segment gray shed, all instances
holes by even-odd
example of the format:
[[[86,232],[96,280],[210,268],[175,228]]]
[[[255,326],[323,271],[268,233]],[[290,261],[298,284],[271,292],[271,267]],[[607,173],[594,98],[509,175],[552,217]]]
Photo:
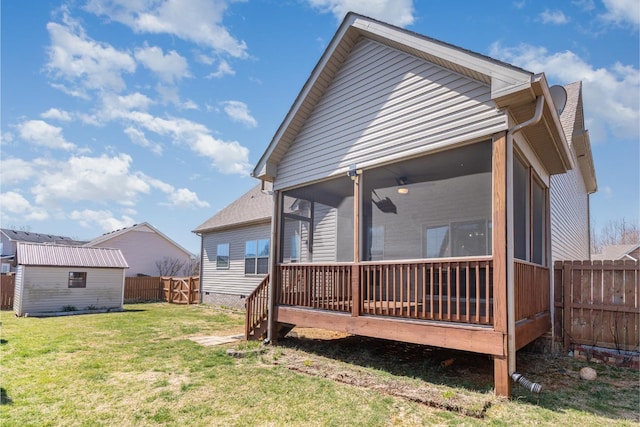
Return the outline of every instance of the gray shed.
[[[91,312],[123,310],[123,303],[125,270],[129,266],[119,249],[70,246],[18,242],[16,254],[17,269],[15,285],[14,311],[17,316],[48,314],[64,312]]]

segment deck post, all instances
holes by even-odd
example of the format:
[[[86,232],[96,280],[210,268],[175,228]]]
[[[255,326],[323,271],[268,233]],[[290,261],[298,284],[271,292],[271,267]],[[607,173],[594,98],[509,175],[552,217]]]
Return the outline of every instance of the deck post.
[[[280,246],[279,242],[281,214],[280,215],[281,196],[279,191],[273,191],[273,212],[271,224],[271,234],[269,266],[269,280],[267,297],[267,339],[274,344],[277,340],[277,331],[275,327],[275,321],[276,293],[278,283],[280,279],[280,275],[278,269],[278,262],[280,258]]]
[[[360,314],[361,299],[360,274],[360,199],[360,194],[361,188],[360,183],[361,177],[356,169],[355,174],[352,178],[353,182],[354,204],[354,215],[353,220],[354,224],[353,239],[353,264],[351,274],[352,302],[352,316],[357,318]]]
[[[494,322],[494,330],[503,334],[503,357],[494,356],[494,388],[497,395],[510,397],[511,385],[509,378],[509,365],[513,362],[509,359],[516,356],[509,353],[508,338],[509,334],[507,312],[508,300],[507,295],[508,277],[507,218],[508,213],[507,209],[508,171],[509,146],[506,131],[493,136],[493,252]]]

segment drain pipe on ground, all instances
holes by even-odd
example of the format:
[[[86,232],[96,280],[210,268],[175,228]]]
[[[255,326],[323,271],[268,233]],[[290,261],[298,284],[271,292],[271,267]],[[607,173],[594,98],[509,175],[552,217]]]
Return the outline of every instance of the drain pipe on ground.
[[[513,381],[519,384],[533,392],[539,393],[543,387],[539,384],[530,382],[520,374],[516,372],[515,359],[516,352],[515,343],[515,320],[514,269],[513,263],[514,257],[514,247],[513,242],[514,230],[513,207],[513,185],[507,195],[507,210],[508,214],[507,227],[507,283],[511,285],[507,287],[507,322],[508,344],[508,354],[512,357],[508,357],[509,373]],[[541,120],[543,111],[544,101],[544,95],[539,95],[536,100],[536,108],[533,117],[526,121],[508,129],[506,136],[507,140],[507,177],[513,177],[513,138],[515,134],[521,131],[525,128],[536,124]]]

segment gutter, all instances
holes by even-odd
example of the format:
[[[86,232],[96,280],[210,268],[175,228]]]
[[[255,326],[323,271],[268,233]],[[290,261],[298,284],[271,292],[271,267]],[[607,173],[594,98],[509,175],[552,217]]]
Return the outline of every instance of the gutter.
[[[516,352],[515,335],[516,323],[515,319],[514,270],[514,250],[513,239],[514,233],[513,202],[513,183],[509,187],[507,197],[507,309],[508,363],[509,375],[514,374],[516,369],[515,358]],[[539,95],[536,100],[536,109],[533,117],[524,122],[514,126],[507,130],[506,138],[507,140],[507,152],[506,171],[508,179],[512,180],[514,159],[513,158],[513,136],[525,128],[539,123],[542,117],[544,104],[544,95]]]

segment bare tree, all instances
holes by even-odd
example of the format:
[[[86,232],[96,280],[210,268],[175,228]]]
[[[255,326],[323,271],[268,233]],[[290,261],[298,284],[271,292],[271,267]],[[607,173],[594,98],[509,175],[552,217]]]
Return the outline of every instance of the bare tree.
[[[193,258],[186,264],[184,269],[185,275],[192,276],[199,276],[200,274],[200,262],[201,258],[199,253],[195,258]]]
[[[640,243],[640,224],[636,221],[631,221],[625,218],[615,220],[610,220],[602,227],[598,230],[592,229],[592,236],[591,241],[592,249],[592,253],[601,253],[604,246],[623,244],[631,244]]]
[[[158,270],[159,276],[176,276],[185,266],[186,262],[177,258],[165,257],[160,260],[156,261],[155,264]]]

